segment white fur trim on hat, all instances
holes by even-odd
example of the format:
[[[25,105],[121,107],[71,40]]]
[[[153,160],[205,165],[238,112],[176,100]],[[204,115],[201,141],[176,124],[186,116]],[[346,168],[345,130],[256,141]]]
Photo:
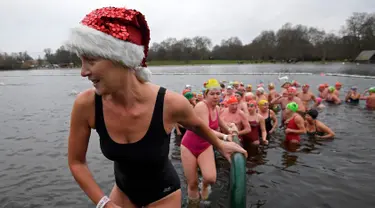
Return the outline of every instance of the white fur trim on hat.
[[[151,71],[146,68],[140,66],[143,59],[145,55],[144,52],[144,46],[139,45],[126,41],[121,40],[102,32],[87,26],[83,25],[79,25],[71,30],[71,33],[68,42],[66,43],[68,50],[69,50],[80,55],[84,54],[87,55],[104,58],[110,60],[119,62],[130,68],[135,70],[137,78],[141,81],[145,82],[150,80],[151,75]]]

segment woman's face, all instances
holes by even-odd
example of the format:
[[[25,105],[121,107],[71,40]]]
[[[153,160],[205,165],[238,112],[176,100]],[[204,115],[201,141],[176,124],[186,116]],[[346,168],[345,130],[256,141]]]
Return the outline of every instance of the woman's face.
[[[220,89],[211,89],[207,92],[206,99],[206,100],[212,104],[213,105],[217,105],[219,103],[220,99],[221,93]]]
[[[109,94],[121,88],[126,81],[126,75],[124,75],[128,70],[115,64],[111,61],[103,59],[98,58],[94,58],[82,56],[81,59],[82,63],[81,76],[86,77],[92,82],[94,87],[95,87],[96,91],[99,95]]]
[[[287,107],[285,110],[285,115],[288,116],[292,115],[293,113],[294,112],[289,109]]]
[[[235,97],[236,97],[238,101],[242,100],[242,97],[238,94],[236,92]]]
[[[305,117],[306,120],[310,122],[314,121],[313,120],[313,118],[308,114],[306,114]]]
[[[254,112],[256,109],[256,105],[253,103],[248,103],[247,105],[249,113],[250,112]]]
[[[259,105],[259,109],[262,111],[267,111],[269,108],[269,104],[267,103],[263,103],[265,104]]]

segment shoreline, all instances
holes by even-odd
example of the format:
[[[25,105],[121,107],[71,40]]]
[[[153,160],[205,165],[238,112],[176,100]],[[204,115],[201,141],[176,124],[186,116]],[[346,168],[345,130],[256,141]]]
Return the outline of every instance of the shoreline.
[[[341,63],[350,64],[356,64],[355,62],[335,61],[328,61],[324,62],[320,61],[301,61],[293,63],[282,62],[260,61],[240,60],[242,61],[232,60],[196,60],[186,61],[164,60],[159,60],[157,61],[151,61],[147,62],[148,67],[149,66],[153,66],[157,67],[162,66],[188,66],[211,65],[259,65],[270,64],[275,65],[279,64],[286,65],[311,64],[318,64],[322,65],[329,64],[337,64]],[[82,66],[76,66],[72,68],[60,67],[62,68],[43,68],[39,67],[33,68],[27,68],[21,69],[23,68],[15,69],[0,69],[0,71],[24,70],[28,70],[51,69],[70,69],[79,68]],[[371,64],[367,64],[366,62],[366,65],[373,65]]]

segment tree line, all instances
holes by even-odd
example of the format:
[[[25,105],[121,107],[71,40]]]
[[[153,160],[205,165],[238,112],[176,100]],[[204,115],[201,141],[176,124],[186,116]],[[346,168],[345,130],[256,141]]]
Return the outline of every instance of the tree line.
[[[326,61],[345,60],[350,61],[354,60],[359,53],[364,50],[375,50],[375,13],[359,13],[355,12],[349,17],[341,28],[339,34],[330,33],[318,28],[301,25],[293,25],[289,23],[284,24],[280,29],[276,31],[270,30],[262,31],[251,43],[245,44],[237,37],[231,37],[223,41],[218,45],[213,45],[212,40],[204,36],[198,36],[191,38],[184,38],[179,40],[175,38],[168,38],[161,42],[152,44],[149,51],[148,61],[166,61],[171,60],[188,62],[192,60],[235,60],[239,61],[249,60],[259,62],[267,61],[271,62],[320,61]],[[45,57],[34,60],[26,52],[14,53],[10,54],[4,53],[0,54],[0,69],[20,69],[25,63],[33,63],[34,66],[80,66],[80,59],[76,55],[69,52],[62,46],[53,53],[51,49],[44,49]]]

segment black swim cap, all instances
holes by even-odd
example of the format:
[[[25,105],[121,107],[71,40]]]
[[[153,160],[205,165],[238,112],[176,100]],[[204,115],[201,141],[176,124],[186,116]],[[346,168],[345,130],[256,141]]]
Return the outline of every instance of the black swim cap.
[[[237,94],[241,96],[242,98],[243,94],[243,93],[239,91],[236,91],[235,94]]]
[[[311,109],[307,111],[306,114],[310,115],[312,118],[313,119],[315,120],[317,118],[319,113],[318,112],[318,111],[314,109]]]

